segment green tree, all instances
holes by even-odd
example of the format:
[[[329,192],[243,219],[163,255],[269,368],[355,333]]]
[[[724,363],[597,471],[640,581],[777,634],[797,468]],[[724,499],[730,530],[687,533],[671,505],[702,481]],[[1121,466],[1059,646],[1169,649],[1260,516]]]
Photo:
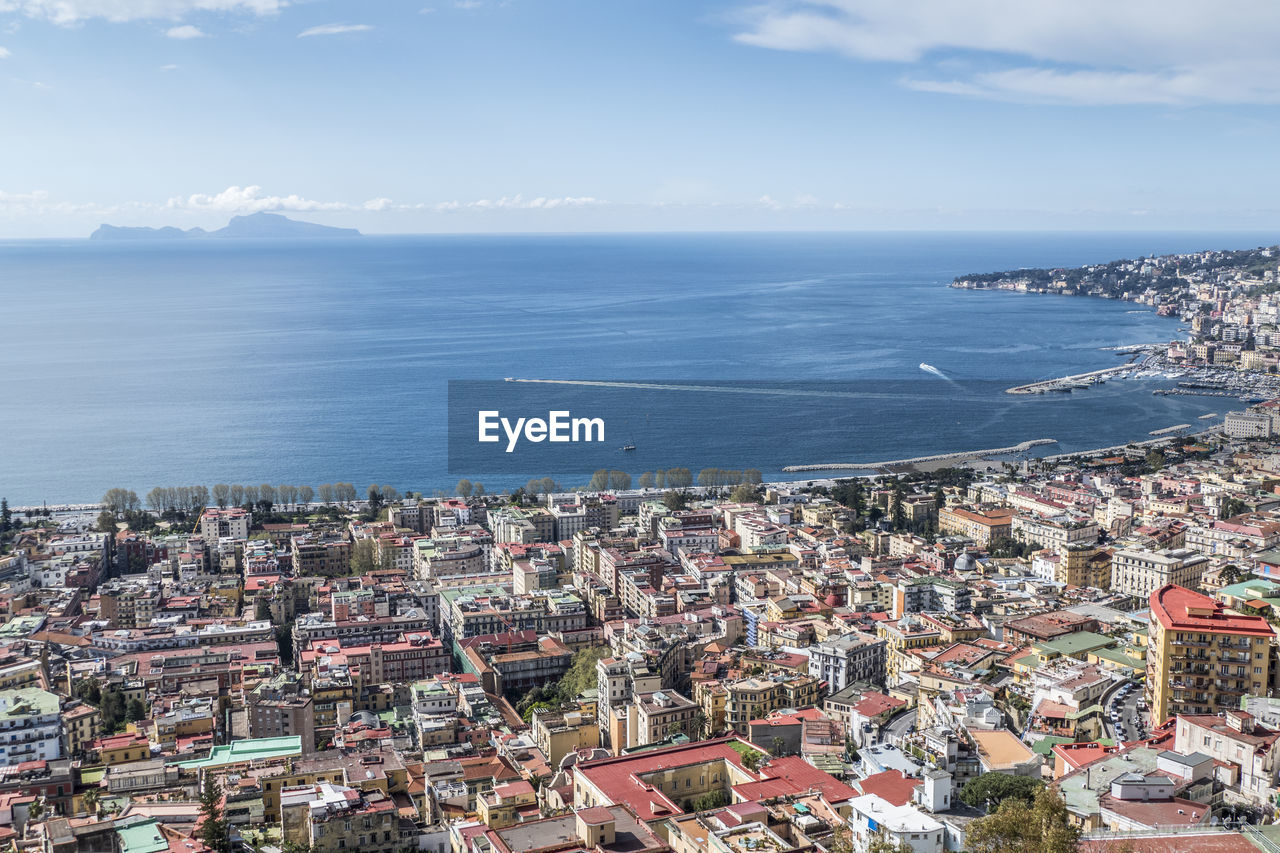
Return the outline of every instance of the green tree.
[[[729,798],[726,792],[721,789],[716,789],[705,794],[697,798],[693,801],[693,809],[696,811],[706,811],[720,808],[729,805]]]
[[[98,815],[98,808],[100,801],[100,788],[91,787],[82,794],[82,802],[87,813],[92,816]]]
[[[662,500],[667,509],[673,512],[684,510],[688,506],[689,500],[687,493],[673,489],[664,493]]]
[[[82,700],[96,706],[100,704],[101,700],[101,692],[99,683],[96,679],[90,678],[83,678],[76,681],[73,689],[76,696]]]
[[[469,480],[464,478],[459,480],[455,488],[455,493],[465,499],[470,497],[473,491],[473,483]]]
[[[631,476],[627,472],[617,470],[609,471],[609,487],[616,491],[624,491],[630,488],[631,484]]]
[[[556,687],[557,693],[562,701],[571,701],[584,691],[597,686],[597,662],[611,654],[611,649],[607,646],[591,646],[576,651],[568,670]]]
[[[228,824],[223,811],[221,786],[211,774],[207,774],[200,792],[200,804],[199,809],[200,819],[199,838],[214,853],[230,853],[231,848]]]
[[[213,499],[217,504],[219,508],[224,508],[227,506],[230,494],[230,487],[228,484],[220,483],[212,486],[212,495]]]
[[[38,822],[43,815],[45,810],[44,802],[42,798],[38,797],[28,806],[28,818],[30,822]]]
[[[638,488],[643,489],[650,489],[654,487],[655,479],[653,472],[643,472],[638,479]]]
[[[967,847],[970,853],[1076,853],[1081,830],[1070,821],[1066,806],[1062,799],[1051,790],[1042,788],[1036,795],[1033,803],[1029,804],[1020,798],[1005,799],[995,813],[970,822],[967,833]]]
[[[97,517],[96,526],[99,532],[114,534],[117,532],[118,518],[109,510],[103,509]]]
[[[303,504],[309,504],[312,500],[314,496],[314,491],[312,487],[308,485],[299,486],[297,498]]]
[[[350,563],[352,573],[362,575],[372,572],[378,567],[375,557],[375,549],[373,539],[369,537],[364,537],[357,540],[352,549]]]
[[[736,486],[730,494],[730,501],[736,503],[758,503],[762,498],[762,493],[758,486],[748,483],[743,483]]]
[[[610,472],[606,469],[598,469],[593,473],[592,477],[587,486],[588,491],[606,491],[609,487]]]
[[[1043,786],[1039,780],[1029,777],[998,773],[987,773],[969,780],[962,788],[959,796],[963,802],[975,808],[982,808],[988,805],[993,808],[1001,804],[1007,799],[1016,799],[1028,804],[1033,802],[1037,793]]]
[[[147,713],[146,705],[139,699],[135,698],[128,701],[126,712],[126,717],[129,722],[136,722],[145,718]]]

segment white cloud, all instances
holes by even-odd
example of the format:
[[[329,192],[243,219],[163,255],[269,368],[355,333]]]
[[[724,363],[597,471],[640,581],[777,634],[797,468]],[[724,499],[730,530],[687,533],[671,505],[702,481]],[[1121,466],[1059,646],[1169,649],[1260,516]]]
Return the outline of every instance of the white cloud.
[[[6,48],[0,46],[0,59],[10,58],[11,52]]]
[[[1269,0],[1124,0],[914,0],[773,0],[741,11],[742,27],[734,38],[741,43],[778,50],[832,52],[863,61],[930,65],[914,69],[902,82],[915,90],[1010,100],[1074,104],[1280,103],[1280,59],[1273,48],[1280,36],[1280,5]],[[956,74],[951,62],[957,54],[978,56],[980,70]],[[938,64],[951,69],[947,74],[938,73]]]
[[[204,37],[205,33],[197,27],[192,25],[183,25],[170,28],[166,31],[165,35],[170,38],[182,40],[196,39]]]
[[[606,203],[593,197],[538,197],[527,199],[521,194],[493,199],[484,199],[468,202],[453,201],[437,203],[426,207],[439,212],[466,210],[484,211],[495,210],[553,210],[561,208],[573,208],[600,205]]]
[[[483,0],[455,0],[454,4],[456,8],[464,10],[473,10],[482,7],[484,4]]]
[[[368,31],[374,28],[369,24],[347,24],[335,23],[312,27],[304,30],[298,34],[298,38],[326,35],[333,35]]]
[[[162,65],[160,70],[165,72],[169,72],[177,70],[181,67],[176,64],[167,64],[163,66]]]
[[[275,14],[288,5],[289,0],[0,0],[0,12],[18,12],[29,17],[46,19],[61,25],[72,25],[91,19],[103,19],[115,22],[143,20],[176,20],[194,12],[236,12],[263,15]]]
[[[233,213],[247,213],[269,211],[345,211],[353,209],[351,205],[341,202],[326,202],[307,199],[298,195],[278,196],[264,195],[261,187],[256,185],[243,187],[232,186],[214,195],[196,193],[185,198],[177,197],[168,200],[166,208]]]

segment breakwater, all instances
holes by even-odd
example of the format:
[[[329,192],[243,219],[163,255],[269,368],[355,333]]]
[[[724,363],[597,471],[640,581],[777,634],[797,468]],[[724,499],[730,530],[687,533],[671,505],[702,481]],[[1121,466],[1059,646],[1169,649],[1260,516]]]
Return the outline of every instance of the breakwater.
[[[1112,376],[1130,371],[1132,367],[1131,363],[1119,366],[1113,367],[1016,386],[1006,389],[1005,393],[1018,395],[1039,394],[1054,392],[1067,392],[1075,388],[1088,386]]]
[[[1036,446],[1058,443],[1056,439],[1036,439],[1021,442],[1013,446],[970,451],[962,451],[875,462],[835,463],[827,463],[784,466],[783,472],[798,472],[807,471],[877,469],[903,467],[919,464],[944,461],[955,461],[991,456],[1025,452]]]

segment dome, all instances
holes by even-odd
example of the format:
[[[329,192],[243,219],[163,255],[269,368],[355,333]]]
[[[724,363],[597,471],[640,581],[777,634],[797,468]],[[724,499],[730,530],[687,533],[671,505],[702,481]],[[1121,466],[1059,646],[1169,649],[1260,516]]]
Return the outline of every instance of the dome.
[[[955,572],[970,572],[977,571],[978,567],[977,561],[972,553],[966,552],[957,558],[954,565]]]

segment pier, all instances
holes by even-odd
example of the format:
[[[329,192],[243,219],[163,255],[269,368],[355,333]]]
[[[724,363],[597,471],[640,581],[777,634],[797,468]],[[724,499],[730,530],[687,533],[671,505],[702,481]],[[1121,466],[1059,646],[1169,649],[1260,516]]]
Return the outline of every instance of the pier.
[[[1106,368],[1085,373],[1062,377],[1030,383],[1006,389],[1005,393],[1021,395],[1032,394],[1040,394],[1052,392],[1068,392],[1077,387],[1086,387],[1109,377],[1127,372],[1133,368],[1132,363],[1119,366]]]
[[[1192,426],[1184,423],[1160,429],[1152,430],[1147,434],[1154,436],[1158,436],[1175,433],[1188,429]]]
[[[954,461],[1025,452],[1036,446],[1058,443],[1056,439],[1037,439],[1021,442],[1013,446],[980,450],[953,452],[886,461],[857,463],[830,463],[784,466],[783,472],[795,472],[829,470],[869,470],[904,467],[927,463],[945,461]]]

